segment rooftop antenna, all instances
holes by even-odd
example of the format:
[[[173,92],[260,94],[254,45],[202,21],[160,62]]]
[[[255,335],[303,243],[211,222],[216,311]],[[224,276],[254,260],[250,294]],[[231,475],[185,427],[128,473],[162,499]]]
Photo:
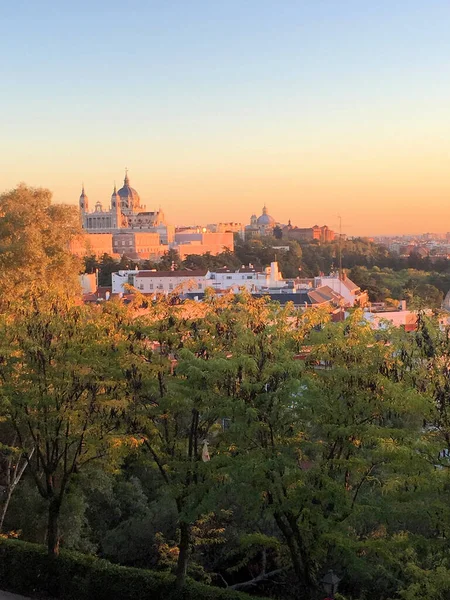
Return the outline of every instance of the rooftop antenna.
[[[339,265],[339,293],[341,298],[340,302],[341,306],[341,314],[342,312],[342,218],[339,214],[338,216],[339,222],[339,238],[338,243]]]

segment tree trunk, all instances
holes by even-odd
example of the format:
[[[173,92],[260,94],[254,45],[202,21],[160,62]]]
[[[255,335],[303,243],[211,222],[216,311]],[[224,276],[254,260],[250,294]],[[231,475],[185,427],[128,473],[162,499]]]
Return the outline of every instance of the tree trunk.
[[[176,575],[176,588],[178,592],[184,587],[186,579],[189,555],[190,533],[190,526],[187,522],[180,521],[180,537],[179,552]]]
[[[308,593],[305,584],[305,566],[301,557],[301,553],[297,545],[294,533],[291,529],[288,523],[286,523],[283,516],[279,511],[274,514],[275,521],[281,532],[285,540],[288,547],[292,565],[296,576],[299,583],[301,592],[303,593],[303,597],[307,597]]]
[[[4,521],[7,511],[12,496],[12,492],[13,490],[10,486],[7,490],[7,492],[5,489],[6,496],[0,512],[0,533],[2,532],[3,528]]]
[[[59,529],[58,524],[60,509],[60,502],[54,498],[50,500],[48,512],[47,542],[48,554],[51,556],[57,556],[59,553]]]

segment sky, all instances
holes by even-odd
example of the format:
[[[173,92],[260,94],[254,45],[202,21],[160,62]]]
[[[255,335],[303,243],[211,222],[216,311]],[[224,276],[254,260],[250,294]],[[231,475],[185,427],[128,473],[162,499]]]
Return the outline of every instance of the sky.
[[[276,221],[306,227],[316,224],[337,228],[340,214],[345,233],[359,235],[450,231],[450,3],[446,0],[407,0],[364,2],[360,0],[127,0],[82,0],[72,3],[51,0],[2,2],[2,32],[0,39],[0,193],[22,182],[52,189],[55,202],[77,203],[83,181],[92,207],[99,199],[107,208],[115,180],[120,187],[127,166],[131,183],[149,210],[161,207],[172,224],[203,224],[221,221],[249,222],[251,214],[261,214],[264,203]]]

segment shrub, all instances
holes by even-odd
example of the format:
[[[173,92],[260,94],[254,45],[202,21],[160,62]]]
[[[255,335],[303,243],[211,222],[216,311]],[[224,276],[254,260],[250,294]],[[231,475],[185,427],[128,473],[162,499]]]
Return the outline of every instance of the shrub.
[[[0,539],[0,577],[1,587],[19,593],[33,595],[49,595],[65,600],[110,600],[114,598],[118,600],[197,600],[249,600],[251,596],[230,590],[211,587],[189,580],[182,594],[175,593],[175,579],[173,575],[115,565],[107,561],[73,552],[64,551],[56,558],[48,557],[45,547],[21,541],[8,539]]]

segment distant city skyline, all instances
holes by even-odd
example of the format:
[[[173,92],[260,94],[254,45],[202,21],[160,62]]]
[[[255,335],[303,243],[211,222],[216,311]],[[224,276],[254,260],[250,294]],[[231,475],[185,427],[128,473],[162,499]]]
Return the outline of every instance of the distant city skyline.
[[[92,205],[98,200],[107,206],[113,187],[128,166],[131,180],[149,211],[162,207],[170,223],[239,221],[245,224],[266,205],[277,221],[306,227],[325,224],[338,231],[338,214],[343,217],[342,229],[346,234],[367,236],[450,231],[450,122],[448,117],[450,54],[450,4],[414,0],[376,3],[287,0],[281,3],[272,0],[212,2],[206,0],[132,1],[125,5],[117,0],[58,5],[47,0],[37,3],[21,0],[3,7],[0,47],[3,56],[1,109],[0,192],[12,188],[19,182],[51,188],[56,202],[77,203],[83,181]]]

